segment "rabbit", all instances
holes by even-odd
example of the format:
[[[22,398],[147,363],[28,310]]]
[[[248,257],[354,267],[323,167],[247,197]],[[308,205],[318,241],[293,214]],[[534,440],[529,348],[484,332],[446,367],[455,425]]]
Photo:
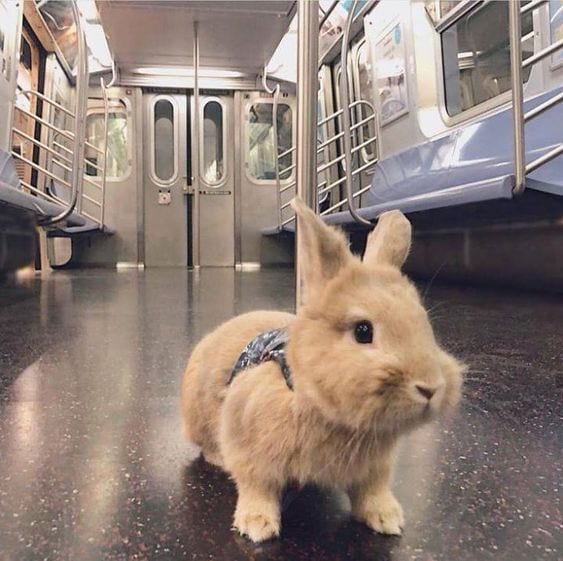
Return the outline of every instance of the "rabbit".
[[[399,210],[382,214],[375,229],[369,234],[363,260],[350,252],[344,232],[324,223],[298,198],[291,202],[296,213],[302,259],[304,303],[295,315],[276,311],[257,311],[234,317],[209,334],[194,348],[182,384],[182,409],[187,437],[201,447],[204,459],[224,469],[235,480],[238,495],[233,527],[256,543],[280,535],[280,496],[287,485],[310,483],[347,491],[353,516],[381,534],[400,535],[404,524],[403,511],[390,489],[394,450],[400,436],[455,407],[461,394],[464,365],[439,346],[415,286],[400,271],[411,246],[411,224]],[[285,362],[265,360],[233,375],[233,368],[248,342],[271,329],[286,331]],[[291,381],[281,372],[285,368],[290,373]]]

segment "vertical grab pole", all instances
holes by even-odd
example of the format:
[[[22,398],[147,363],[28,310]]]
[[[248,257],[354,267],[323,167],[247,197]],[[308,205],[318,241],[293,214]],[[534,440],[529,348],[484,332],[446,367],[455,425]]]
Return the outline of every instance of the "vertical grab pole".
[[[510,44],[511,78],[513,122],[514,164],[515,179],[514,194],[521,194],[525,188],[525,158],[524,125],[523,90],[522,77],[522,58],[521,35],[521,5],[519,1],[513,0],[509,2],[509,24]]]
[[[199,77],[199,26],[197,21],[194,21],[194,28],[193,60],[194,70],[194,88],[193,103],[194,109],[193,118],[195,142],[192,141],[192,182],[194,193],[194,205],[192,211],[192,234],[193,264],[197,269],[200,265],[200,199],[199,186],[200,152],[199,148],[200,144]]]
[[[280,89],[280,85],[277,83],[273,96],[272,118],[274,139],[273,143],[274,147],[274,166],[277,195],[278,215],[278,227],[281,232],[282,226],[282,212],[281,205],[282,207],[281,193],[279,167],[279,157],[278,134],[278,104]]]
[[[296,194],[305,201],[307,205],[317,212],[316,180],[317,122],[318,56],[319,21],[319,4],[317,0],[298,0],[298,47],[297,108],[297,136],[298,140],[296,150]],[[302,291],[301,254],[298,227],[296,223],[296,257],[295,261],[296,277],[296,307],[300,306],[302,299]]]
[[[279,168],[279,161],[278,130],[277,120],[278,112],[278,100],[280,92],[280,86],[278,83],[274,89],[271,89],[267,84],[267,68],[265,64],[263,71],[262,80],[264,89],[268,94],[273,95],[272,117],[273,133],[273,142],[274,164],[275,177],[277,193],[278,219],[278,227],[281,232],[282,226],[282,209]]]
[[[109,107],[108,90],[115,84],[117,77],[115,58],[112,58],[112,78],[107,85],[103,76],[100,79],[100,84],[102,91],[104,106],[104,162],[102,183],[101,196],[100,229],[103,229],[105,216],[105,199],[107,176],[108,143],[109,123]]]
[[[106,189],[107,167],[108,152],[109,114],[109,103],[107,89],[108,89],[102,76],[100,79],[100,84],[102,92],[104,107],[104,162],[102,175],[101,192],[100,226],[103,230],[105,214],[105,195]],[[112,77],[112,83],[114,80]]]

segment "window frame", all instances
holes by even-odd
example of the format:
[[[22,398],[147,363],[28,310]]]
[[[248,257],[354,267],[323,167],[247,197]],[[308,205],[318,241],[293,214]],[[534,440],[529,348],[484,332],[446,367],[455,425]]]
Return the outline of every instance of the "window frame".
[[[179,164],[178,160],[179,156],[178,150],[179,144],[179,108],[176,100],[173,96],[165,94],[159,94],[154,96],[149,105],[150,158],[149,175],[152,182],[158,186],[171,186],[178,180],[179,172]],[[173,145],[174,149],[173,164],[173,175],[168,179],[164,180],[157,175],[156,172],[155,113],[156,104],[163,100],[168,102],[172,105],[173,125]]]
[[[452,116],[448,113],[446,102],[446,91],[444,61],[442,43],[442,35],[450,26],[443,29],[435,29],[435,68],[438,94],[437,107],[445,125],[450,128],[459,124],[481,116],[506,104],[511,100],[511,89],[502,93]],[[542,32],[538,19],[537,11],[548,5],[544,4],[532,9],[532,30],[534,38],[534,55],[541,48]],[[523,83],[524,98],[529,84],[535,80],[537,73],[542,70],[537,65],[533,65],[527,81]],[[457,18],[451,25],[455,25],[459,19],[469,14],[479,7],[481,3],[474,3]],[[465,0],[469,6],[471,0]]]
[[[203,99],[200,103],[200,114],[199,118],[201,122],[199,144],[200,155],[199,162],[199,178],[202,183],[211,188],[219,188],[225,184],[228,180],[229,171],[228,167],[227,146],[228,124],[227,105],[220,97],[210,96]],[[219,181],[215,182],[207,182],[204,176],[204,141],[204,110],[207,105],[213,102],[220,104],[222,115],[222,138],[223,160],[223,174]]]
[[[120,97],[110,97],[108,100],[108,115],[112,113],[121,113],[125,115],[127,129],[126,133],[127,149],[127,167],[125,173],[121,176],[117,177],[106,175],[106,182],[122,182],[127,180],[132,174],[132,153],[131,130],[131,107],[128,99]],[[85,129],[87,134],[87,129],[88,119],[90,115],[97,114],[105,115],[103,106],[97,104],[87,108]],[[102,181],[103,176],[88,176],[88,179],[94,181]],[[118,102],[123,107],[111,107],[112,102]],[[88,165],[85,158],[84,169],[85,171]],[[91,97],[89,101],[93,101]]]
[[[252,97],[245,103],[244,110],[244,165],[246,178],[254,184],[268,186],[276,185],[276,179],[259,179],[255,177],[250,173],[248,164],[250,155],[249,136],[249,117],[251,106],[258,104],[268,104],[273,106],[273,98],[268,98]],[[292,140],[292,147],[296,147],[296,112],[293,101],[288,98],[283,98],[278,100],[278,106],[283,105],[288,106],[292,113],[291,116],[292,132],[291,136]],[[285,185],[295,180],[296,166],[291,171],[290,175],[286,178],[280,178],[280,185]],[[296,161],[296,153],[294,150],[291,165],[295,165]]]

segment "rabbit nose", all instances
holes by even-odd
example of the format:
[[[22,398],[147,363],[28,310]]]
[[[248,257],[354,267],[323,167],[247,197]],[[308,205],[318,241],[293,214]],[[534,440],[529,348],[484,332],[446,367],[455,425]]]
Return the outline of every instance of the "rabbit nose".
[[[427,399],[430,400],[436,392],[436,388],[432,388],[426,385],[420,384],[416,384],[415,386],[419,393]]]

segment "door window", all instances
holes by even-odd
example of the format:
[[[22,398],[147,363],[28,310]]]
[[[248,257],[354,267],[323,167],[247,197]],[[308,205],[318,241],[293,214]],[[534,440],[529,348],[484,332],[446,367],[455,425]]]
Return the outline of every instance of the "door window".
[[[209,101],[204,105],[203,112],[203,140],[202,177],[205,182],[210,185],[216,185],[222,182],[225,176],[225,166],[224,159],[225,145],[223,106],[217,101]]]
[[[153,174],[158,181],[166,183],[173,181],[176,175],[176,128],[175,108],[171,100],[167,98],[160,98],[155,103],[153,107]]]

